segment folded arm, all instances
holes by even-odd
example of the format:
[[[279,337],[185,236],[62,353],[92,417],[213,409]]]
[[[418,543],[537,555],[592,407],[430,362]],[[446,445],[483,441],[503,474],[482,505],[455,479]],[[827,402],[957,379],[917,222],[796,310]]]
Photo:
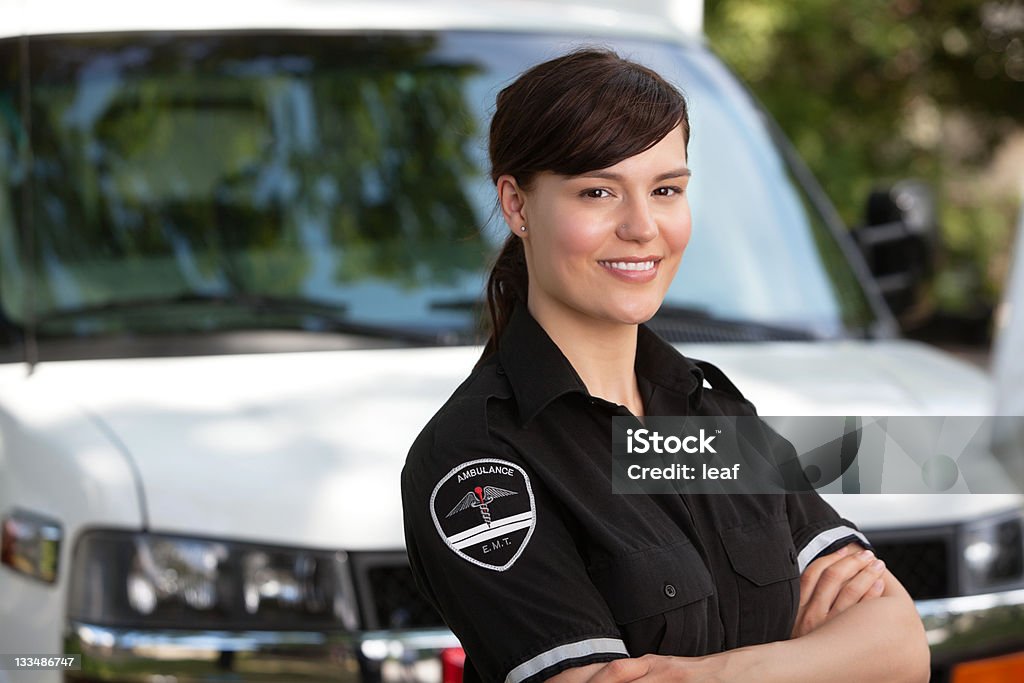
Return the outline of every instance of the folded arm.
[[[895,683],[923,683],[929,679],[930,655],[923,627],[912,600],[898,580],[886,569],[881,576],[884,586],[881,596],[852,605],[806,635],[789,640],[742,648],[704,657],[693,658],[652,655],[571,669],[549,679],[550,683],[611,683],[671,681],[677,683],[748,681],[755,680],[765,683],[816,683],[822,680],[838,683],[888,682]]]

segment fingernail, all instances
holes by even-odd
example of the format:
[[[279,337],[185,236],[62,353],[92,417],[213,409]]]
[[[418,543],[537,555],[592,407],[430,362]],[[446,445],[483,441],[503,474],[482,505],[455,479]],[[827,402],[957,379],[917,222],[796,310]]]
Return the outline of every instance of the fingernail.
[[[866,549],[857,554],[859,555],[858,556],[864,559],[866,559],[874,556],[874,554],[871,550],[867,549]]]
[[[870,564],[870,568],[874,571],[880,571],[886,566],[882,560],[876,560]]]
[[[874,591],[881,591],[884,587],[884,585],[883,581],[879,580],[873,584],[872,589]]]

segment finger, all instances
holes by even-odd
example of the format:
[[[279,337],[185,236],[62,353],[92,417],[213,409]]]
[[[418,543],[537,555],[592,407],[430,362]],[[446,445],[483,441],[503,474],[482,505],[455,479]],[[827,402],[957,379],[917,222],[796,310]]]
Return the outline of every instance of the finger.
[[[876,559],[871,562],[846,583],[838,593],[830,611],[830,615],[840,613],[868,596],[875,584],[880,581],[885,565],[883,561]]]
[[[845,585],[875,558],[871,551],[865,550],[835,562],[822,571],[807,604],[807,611],[816,617],[823,618],[829,613],[840,591]]]
[[[850,543],[833,552],[819,558],[810,563],[801,574],[798,607],[793,630],[793,638],[814,629],[826,618],[829,608],[819,596],[816,606],[816,613],[812,615],[807,614],[807,606],[814,597],[818,582],[823,572],[831,566],[862,549],[859,544]]]
[[[796,638],[806,635],[854,604],[881,597],[885,592],[884,569],[877,574],[878,578],[864,590],[862,595],[855,599],[844,602],[844,593],[849,588],[849,584],[840,594],[829,613],[823,614],[819,611],[813,614],[808,613],[806,607],[799,608],[796,616],[790,638]],[[870,566],[861,571],[854,580],[859,581],[864,577],[871,577],[873,573]],[[860,594],[860,587],[853,592]]]
[[[650,668],[650,662],[639,658],[625,658],[611,661],[604,665],[595,675],[588,679],[587,683],[627,683],[646,675]]]
[[[806,567],[800,578],[800,606],[806,605],[813,593],[816,585],[823,571],[833,564],[844,558],[857,549],[851,543],[834,552],[816,559]]]
[[[817,583],[822,571],[834,564],[846,556],[850,554],[851,546],[844,546],[834,553],[829,553],[818,558],[806,566],[800,576],[800,586],[802,595],[804,588],[813,589]],[[808,590],[806,595],[810,596],[812,590]]]
[[[861,550],[861,546],[850,543],[833,552],[818,558],[809,564],[802,573],[801,578],[808,578],[815,582],[822,572],[830,566],[848,556],[854,555]]]

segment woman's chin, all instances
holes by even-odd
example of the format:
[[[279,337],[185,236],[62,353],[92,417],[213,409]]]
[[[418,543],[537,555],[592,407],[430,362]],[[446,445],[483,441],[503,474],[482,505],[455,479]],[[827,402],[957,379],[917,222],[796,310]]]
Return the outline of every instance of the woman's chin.
[[[629,308],[622,309],[616,312],[612,317],[616,320],[624,324],[636,325],[644,323],[651,319],[657,311],[659,307]]]

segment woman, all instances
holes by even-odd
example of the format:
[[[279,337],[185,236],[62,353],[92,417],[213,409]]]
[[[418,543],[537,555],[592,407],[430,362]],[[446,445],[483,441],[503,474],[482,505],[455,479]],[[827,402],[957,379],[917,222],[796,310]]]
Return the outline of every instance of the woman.
[[[927,681],[928,653],[921,624],[908,594],[867,548],[867,540],[815,494],[760,496],[684,495],[625,496],[611,494],[611,416],[755,414],[752,406],[715,366],[685,358],[641,324],[658,311],[690,237],[690,214],[686,196],[689,125],[684,98],[657,74],[607,51],[583,50],[536,66],[499,94],[490,133],[492,175],[509,234],[487,286],[493,333],[475,370],[425,428],[410,451],[402,479],[407,545],[417,583],[462,642],[467,653],[466,680],[613,683],[623,681]]]

